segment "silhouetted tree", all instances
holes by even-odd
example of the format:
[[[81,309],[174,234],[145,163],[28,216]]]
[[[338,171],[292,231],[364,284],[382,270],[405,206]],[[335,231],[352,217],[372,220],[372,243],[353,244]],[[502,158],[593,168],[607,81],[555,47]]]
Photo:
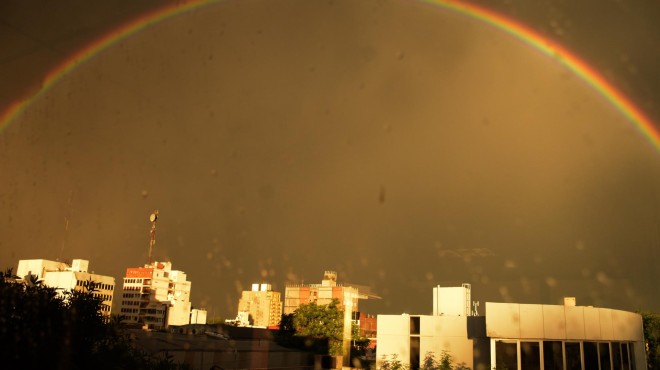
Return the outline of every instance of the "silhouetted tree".
[[[648,370],[660,370],[660,315],[652,312],[643,312],[641,313],[643,321],[644,335],[646,343],[646,351]]]
[[[118,325],[118,319],[107,321],[101,313],[102,299],[94,294],[95,288],[93,283],[88,282],[86,290],[60,293],[35,281],[26,284],[18,282],[10,269],[0,273],[0,357],[2,368],[33,369],[161,369],[178,369],[184,367],[174,363],[171,358],[155,358],[133,346],[131,341]]]

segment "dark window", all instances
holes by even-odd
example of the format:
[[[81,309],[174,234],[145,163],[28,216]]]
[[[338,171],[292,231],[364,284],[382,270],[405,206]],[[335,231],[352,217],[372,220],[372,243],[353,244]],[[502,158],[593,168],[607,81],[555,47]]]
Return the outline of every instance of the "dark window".
[[[584,342],[583,344],[584,358],[584,362],[585,370],[599,370],[599,363],[597,343],[593,342]]]
[[[410,368],[411,370],[415,370],[419,369],[420,361],[420,338],[418,337],[411,337],[410,340]]]
[[[599,347],[600,369],[603,370],[611,370],[610,351],[610,347],[609,343],[599,343]]]
[[[420,334],[420,317],[415,317],[411,316],[410,319],[410,334]]]
[[[544,370],[563,370],[563,359],[562,342],[558,341],[543,341],[544,365]]]
[[[635,370],[636,369],[635,352],[634,346],[631,342],[628,347],[630,363],[630,368],[631,370]]]
[[[565,345],[566,370],[582,370],[581,360],[581,356],[580,343],[574,342],[566,342]]]
[[[521,366],[522,370],[540,370],[540,346],[539,342],[520,342],[521,350]]]
[[[631,370],[630,367],[630,363],[628,347],[630,345],[627,343],[621,343],[621,348],[622,366],[623,370]]]
[[[496,370],[518,370],[517,361],[517,343],[513,342],[496,341]]]
[[[621,358],[621,353],[620,346],[621,348],[621,343],[617,342],[612,342],[611,345],[612,362],[612,366],[614,370],[620,370],[622,369]]]

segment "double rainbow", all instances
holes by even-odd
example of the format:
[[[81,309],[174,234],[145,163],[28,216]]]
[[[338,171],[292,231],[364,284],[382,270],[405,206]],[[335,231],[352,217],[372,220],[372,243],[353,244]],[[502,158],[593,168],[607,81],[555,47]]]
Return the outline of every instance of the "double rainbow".
[[[523,25],[487,9],[454,0],[419,0],[426,3],[456,12],[485,23],[510,35],[548,56],[557,60],[586,83],[627,118],[643,136],[647,138],[656,150],[660,152],[660,133],[648,117],[592,67],[564,48]],[[46,75],[42,88],[31,98],[11,104],[7,110],[0,114],[0,132],[25,110],[30,106],[31,102],[40,97],[60,80],[85,62],[120,40],[154,24],[169,18],[215,2],[214,0],[188,0],[190,1],[164,6],[141,16],[108,33],[66,59]]]

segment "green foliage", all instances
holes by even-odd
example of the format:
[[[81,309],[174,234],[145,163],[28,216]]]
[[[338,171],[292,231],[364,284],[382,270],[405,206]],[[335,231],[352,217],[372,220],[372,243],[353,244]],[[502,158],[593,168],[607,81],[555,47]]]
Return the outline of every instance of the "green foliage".
[[[643,321],[644,334],[646,345],[647,364],[649,370],[660,370],[660,314],[649,312],[642,312],[641,314]]]
[[[53,288],[47,287],[33,279],[26,284],[18,283],[10,270],[0,274],[0,356],[4,368],[39,369],[45,368],[64,369],[177,369],[181,367],[167,358],[154,358],[133,346],[131,340],[122,332],[117,319],[108,321],[101,315],[102,300],[94,294],[94,283],[86,282],[87,290],[59,293]]]
[[[343,311],[339,309],[339,300],[333,299],[331,303],[327,305],[318,305],[314,302],[301,305],[294,311],[292,323],[296,333],[295,335],[300,336],[319,339],[322,338],[328,340],[328,354],[333,355],[341,355],[342,351],[343,329]]]
[[[463,364],[453,365],[453,358],[447,351],[443,351],[441,355],[439,360],[435,358],[435,354],[432,352],[427,352],[424,359],[422,363],[421,369],[426,370],[466,370],[470,369]]]
[[[408,370],[409,368],[410,367],[404,364],[398,359],[398,355],[395,354],[390,356],[391,358],[388,360],[387,356],[385,355],[382,356],[381,366],[380,369],[383,370]]]

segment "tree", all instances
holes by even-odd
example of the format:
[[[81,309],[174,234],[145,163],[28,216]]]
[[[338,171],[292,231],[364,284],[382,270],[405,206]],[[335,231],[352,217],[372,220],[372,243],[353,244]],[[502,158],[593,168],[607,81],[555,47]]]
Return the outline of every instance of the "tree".
[[[67,291],[60,295],[55,289],[37,283],[33,284],[17,282],[11,271],[0,272],[0,356],[3,368],[40,369],[45,368],[66,369],[179,369],[183,366],[172,362],[172,358],[155,358],[136,348],[117,324],[118,320],[106,321],[101,312],[102,300],[94,294],[94,285],[88,282],[86,291]]]
[[[398,359],[398,355],[394,354],[390,356],[392,358],[388,360],[386,355],[383,355],[380,369],[383,370],[408,370],[409,368],[410,367],[404,364]]]
[[[435,357],[435,354],[432,352],[427,352],[421,366],[421,370],[454,370],[453,359],[451,355],[447,351],[443,351],[438,361]],[[465,368],[464,366],[460,366],[460,368]],[[458,366],[455,368],[459,368]]]
[[[649,370],[660,370],[660,314],[649,312],[641,312],[643,323],[644,334],[646,345],[647,364]]]
[[[328,354],[333,355],[341,355],[342,351],[343,329],[343,312],[339,307],[339,300],[333,299],[329,305],[318,305],[314,302],[307,304],[300,305],[293,313],[293,327],[297,336],[302,336],[312,338],[328,340]]]

